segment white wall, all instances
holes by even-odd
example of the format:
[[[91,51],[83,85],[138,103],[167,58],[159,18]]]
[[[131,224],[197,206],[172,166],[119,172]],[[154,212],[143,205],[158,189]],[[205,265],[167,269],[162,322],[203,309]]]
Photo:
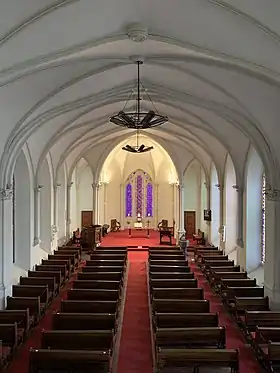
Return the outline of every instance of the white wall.
[[[245,232],[246,265],[246,268],[249,272],[256,269],[261,264],[261,207],[262,185],[263,165],[257,153],[254,148],[251,148],[247,160],[247,176],[245,185],[246,189],[245,198],[245,205],[246,207],[244,220]]]
[[[88,164],[87,164],[80,169],[81,170],[77,170],[77,227],[81,227],[81,212],[84,211],[93,211],[93,190],[92,186],[93,182],[93,176],[90,168]]]
[[[67,218],[66,214],[67,200],[67,178],[65,166],[64,164],[60,169],[59,171],[58,178],[58,182],[60,185],[57,189],[57,215],[58,237],[58,245],[62,245],[66,240],[66,222]]]
[[[70,236],[71,236],[73,231],[76,230],[79,225],[78,213],[77,196],[77,184],[76,169],[74,169],[72,177],[72,185],[70,189],[70,221],[71,219],[70,228]]]
[[[235,173],[234,166],[230,157],[228,156],[227,158],[225,170],[224,196],[224,215],[226,230],[226,235],[225,250],[226,254],[228,254],[230,259],[237,261],[237,252],[236,248],[237,232],[237,191],[233,188],[236,184],[236,177]]]
[[[39,180],[40,183],[43,187],[39,193],[40,201],[40,238],[41,242],[40,244],[41,248],[47,251],[51,251],[51,242],[52,234],[51,230],[52,220],[52,211],[51,190],[52,186],[51,181],[51,177],[47,160],[45,159],[43,163]]]
[[[220,191],[218,187],[216,186],[219,184],[217,172],[215,167],[212,163],[211,172],[211,177],[210,198],[210,205],[212,217],[211,226],[211,230],[210,239],[211,243],[217,246],[219,245],[220,235],[219,237],[220,217]]]

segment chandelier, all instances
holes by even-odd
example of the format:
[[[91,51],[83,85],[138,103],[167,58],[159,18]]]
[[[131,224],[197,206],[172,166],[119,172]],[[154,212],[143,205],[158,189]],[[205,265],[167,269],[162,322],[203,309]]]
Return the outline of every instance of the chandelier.
[[[144,89],[144,87],[140,80],[140,67],[143,63],[143,61],[137,61],[137,87],[136,108],[134,112],[125,112],[125,110],[127,103],[125,105],[123,109],[119,113],[115,115],[110,118],[110,122],[122,127],[139,130],[142,129],[147,129],[155,127],[162,125],[168,121],[168,117],[160,115],[157,111],[149,95],[146,93],[149,100],[151,102],[154,109],[147,112],[141,111],[140,105],[141,101],[140,86]],[[133,93],[133,90],[132,92],[127,102],[129,101]]]
[[[138,154],[147,152],[152,150],[153,148],[153,146],[146,146],[143,144],[142,143],[139,147],[139,131],[137,128],[136,135],[136,145],[134,146],[128,145],[128,144],[123,147],[122,146],[122,150],[124,150],[131,153],[138,153]]]

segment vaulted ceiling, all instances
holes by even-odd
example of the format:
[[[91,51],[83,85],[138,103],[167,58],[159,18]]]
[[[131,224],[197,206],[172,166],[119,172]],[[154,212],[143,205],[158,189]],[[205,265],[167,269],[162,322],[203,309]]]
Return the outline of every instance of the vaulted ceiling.
[[[122,108],[135,84],[136,78],[135,59],[140,58],[145,61],[141,71],[141,80],[160,113],[169,116],[169,122],[161,127],[146,131],[148,135],[167,150],[182,173],[191,158],[197,159],[208,171],[213,161],[221,178],[228,152],[235,166],[238,182],[242,181],[246,157],[250,145],[255,147],[261,157],[271,182],[280,185],[279,174],[269,175],[269,169],[279,170],[280,156],[278,119],[280,115],[279,95],[280,73],[280,26],[279,21],[280,3],[274,0],[257,1],[253,0],[94,0],[10,0],[1,4],[0,23],[0,90],[1,134],[0,146],[1,160],[1,185],[8,182],[17,156],[23,145],[28,149],[35,175],[47,153],[51,155],[55,175],[65,160],[69,169],[82,157],[94,156],[101,160],[116,145],[131,136],[131,132],[114,126],[107,119]],[[142,105],[148,109],[148,102],[144,101]]]

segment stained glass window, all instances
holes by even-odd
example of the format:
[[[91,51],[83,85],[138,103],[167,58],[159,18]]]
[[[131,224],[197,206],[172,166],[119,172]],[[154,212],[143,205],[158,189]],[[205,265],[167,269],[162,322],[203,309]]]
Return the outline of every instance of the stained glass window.
[[[132,216],[132,187],[131,183],[128,183],[126,186],[126,217]]]
[[[153,185],[152,180],[148,173],[140,169],[134,171],[128,176],[125,188],[125,211],[126,217],[132,216],[134,219],[139,213],[141,217],[147,216],[145,217],[153,217]]]
[[[265,227],[266,223],[266,179],[265,175],[263,175],[262,180],[262,192],[261,199],[262,197],[261,212],[261,260],[263,264],[265,261],[265,237],[266,231]]]
[[[143,195],[143,181],[141,173],[140,175],[137,175],[136,184],[136,215],[140,214],[141,218],[142,217],[142,213]]]
[[[148,183],[146,187],[146,216],[148,217],[153,216],[153,187],[151,183]]]

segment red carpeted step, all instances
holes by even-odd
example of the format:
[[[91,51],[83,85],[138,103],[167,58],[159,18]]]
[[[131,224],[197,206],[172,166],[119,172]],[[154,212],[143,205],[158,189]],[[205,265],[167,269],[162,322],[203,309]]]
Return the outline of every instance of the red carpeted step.
[[[221,301],[220,297],[213,292],[209,284],[195,263],[191,262],[191,266],[192,270],[195,274],[195,276],[198,280],[198,286],[204,288],[204,295],[205,299],[209,300],[210,304],[210,312],[219,312],[219,324],[226,327],[226,342],[227,348],[238,348],[240,351],[240,373],[260,373],[262,372],[261,368],[256,359],[250,346],[246,345],[245,339],[234,321],[227,312]]]
[[[152,373],[152,367],[153,363],[149,311],[147,285],[147,278],[146,265],[148,257],[148,252],[128,252],[129,267],[128,280],[127,286],[123,321],[117,373]]]

